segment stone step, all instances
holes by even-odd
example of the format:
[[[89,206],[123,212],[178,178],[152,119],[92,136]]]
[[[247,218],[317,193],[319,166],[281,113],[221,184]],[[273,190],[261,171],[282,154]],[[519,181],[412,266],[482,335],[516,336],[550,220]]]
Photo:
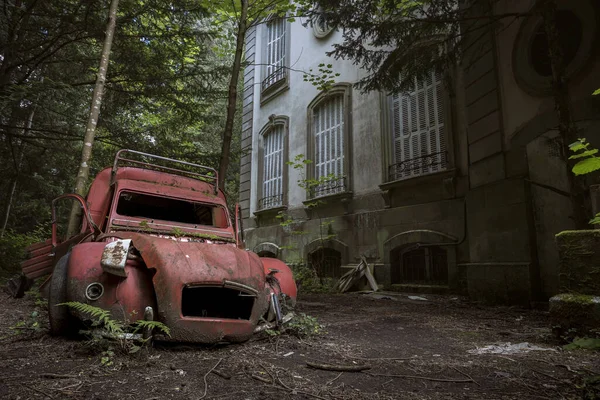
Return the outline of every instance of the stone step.
[[[395,292],[415,293],[438,294],[448,294],[450,290],[448,285],[436,285],[414,284],[392,284],[388,289]]]

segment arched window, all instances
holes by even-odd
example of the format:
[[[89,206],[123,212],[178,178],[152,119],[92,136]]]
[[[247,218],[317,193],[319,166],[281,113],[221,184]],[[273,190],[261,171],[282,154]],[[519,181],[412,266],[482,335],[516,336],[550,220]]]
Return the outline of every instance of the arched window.
[[[392,143],[392,162],[388,169],[387,181],[396,181],[445,170],[448,163],[444,99],[444,92],[441,73],[430,72],[424,80],[414,79],[414,84],[408,93],[395,93],[389,96],[389,112],[392,131],[391,139]]]
[[[350,163],[349,143],[350,139],[350,115],[351,99],[350,94],[351,86],[347,84],[337,84],[327,91],[320,94],[311,102],[308,108],[309,112],[309,159],[313,162],[310,164],[309,177],[322,181],[311,189],[310,197],[319,197],[346,192],[350,190],[350,181],[349,177]]]
[[[269,121],[263,128],[260,133],[259,164],[258,211],[282,207],[286,196],[287,184],[287,140],[288,118],[284,116],[277,116],[273,115],[269,117]]]
[[[414,245],[410,245],[396,248],[392,251],[390,259],[391,263],[391,284],[421,284],[444,285],[448,285],[448,259],[446,250],[437,246],[415,247]]]
[[[309,262],[311,267],[315,269],[319,277],[341,277],[341,264],[342,258],[340,252],[330,248],[320,248],[309,254]]]

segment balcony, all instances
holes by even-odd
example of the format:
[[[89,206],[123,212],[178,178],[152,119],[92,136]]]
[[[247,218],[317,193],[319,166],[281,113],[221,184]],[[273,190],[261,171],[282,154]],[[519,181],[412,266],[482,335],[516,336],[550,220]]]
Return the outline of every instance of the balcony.
[[[343,177],[329,179],[322,183],[314,186],[310,188],[310,198],[317,198],[337,194],[347,192],[348,188],[346,176],[341,176]]]
[[[285,67],[280,67],[276,69],[262,81],[261,86],[262,93],[274,87],[278,87],[280,83],[286,82],[287,75],[287,71]]]
[[[277,194],[279,195],[275,195],[261,198],[258,202],[258,210],[261,211],[275,208],[282,207],[283,205],[283,194]]]
[[[424,155],[403,161],[389,166],[388,171],[388,182],[391,182],[429,174],[443,171],[447,169],[448,161],[448,156],[447,151],[443,151]]]

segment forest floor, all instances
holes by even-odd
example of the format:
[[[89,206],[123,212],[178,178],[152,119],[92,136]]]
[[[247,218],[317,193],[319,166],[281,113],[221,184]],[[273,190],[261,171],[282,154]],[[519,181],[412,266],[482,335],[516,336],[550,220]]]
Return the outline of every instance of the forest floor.
[[[406,294],[395,294],[385,298],[364,294],[324,295],[302,295],[297,310],[317,318],[324,330],[321,334],[302,340],[288,335],[258,336],[243,344],[210,346],[159,344],[131,355],[91,351],[88,342],[50,337],[47,327],[47,315],[43,303],[30,294],[21,299],[14,299],[0,291],[0,399],[11,399],[324,399],[599,399],[600,359],[597,352],[563,350],[551,335],[549,318],[546,312],[502,307],[484,307],[455,296],[420,295],[428,300],[410,300]],[[360,372],[336,372],[308,367],[306,361],[342,365],[365,365],[371,368]],[[521,344],[521,352],[488,354],[490,345]]]

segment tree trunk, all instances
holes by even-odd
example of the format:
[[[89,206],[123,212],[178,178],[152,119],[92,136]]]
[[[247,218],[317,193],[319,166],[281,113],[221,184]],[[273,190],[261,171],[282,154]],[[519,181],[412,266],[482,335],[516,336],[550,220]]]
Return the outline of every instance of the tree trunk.
[[[235,53],[232,74],[229,85],[228,92],[228,99],[227,114],[223,137],[222,147],[219,165],[219,174],[218,185],[223,190],[230,157],[230,151],[237,100],[237,88],[242,64],[241,60],[242,58],[247,27],[248,11],[248,0],[241,0],[241,13],[238,27]]]
[[[112,0],[109,12],[104,44],[102,50],[100,64],[96,82],[92,95],[91,106],[85,133],[80,165],[75,184],[75,193],[85,197],[85,191],[89,175],[89,162],[91,158],[92,148],[95,136],[97,123],[100,112],[110,54],[115,29],[117,12],[119,0]],[[80,211],[78,204],[74,204],[71,213],[67,235],[68,238],[74,233],[77,228],[77,217]]]
[[[553,93],[556,111],[559,122],[559,132],[562,140],[563,154],[570,186],[570,198],[572,206],[572,218],[577,229],[588,229],[589,214],[587,210],[585,198],[585,188],[582,179],[575,176],[572,171],[574,162],[568,158],[570,153],[569,145],[578,139],[578,130],[572,119],[568,81],[566,74],[566,66],[564,62],[563,51],[559,38],[559,33],[556,26],[555,20],[557,7],[556,0],[546,0],[542,9],[545,31],[547,36],[552,70]]]

